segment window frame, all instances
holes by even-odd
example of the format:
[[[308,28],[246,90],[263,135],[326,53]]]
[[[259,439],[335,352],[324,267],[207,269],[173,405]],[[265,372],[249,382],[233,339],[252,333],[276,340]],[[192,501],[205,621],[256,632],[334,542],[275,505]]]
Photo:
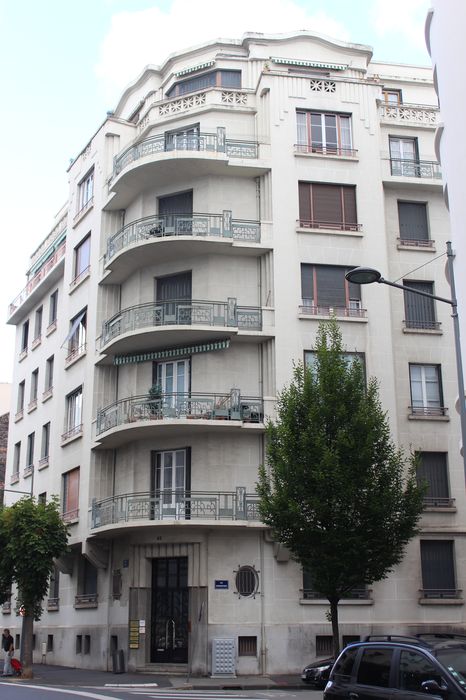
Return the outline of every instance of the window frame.
[[[90,271],[91,263],[91,234],[90,232],[74,247],[73,266],[73,276],[72,283],[74,285]],[[83,262],[88,264],[83,264]]]
[[[297,125],[297,150],[301,153],[314,153],[322,155],[347,156],[353,157],[356,153],[353,147],[352,118],[352,114],[326,111],[296,109]],[[335,127],[336,138],[335,145],[327,145],[329,142],[328,133],[333,127],[326,123],[329,117],[335,118]],[[344,145],[342,135],[344,131],[342,128],[342,120],[348,120],[349,145]],[[318,140],[313,138],[313,126],[314,128],[314,134],[316,128],[320,129],[322,138],[320,146]],[[300,137],[300,129],[305,129],[306,137],[305,142]],[[297,115],[303,115],[305,123],[299,125],[300,117]],[[313,123],[313,117],[315,123],[320,117],[320,125]]]
[[[409,363],[409,376],[411,403],[410,407],[411,415],[416,416],[422,415],[427,416],[446,416],[447,410],[444,404],[442,381],[441,365],[433,363],[415,363]],[[425,368],[435,368],[437,381],[438,395],[438,406],[429,406],[428,392],[427,388],[429,380],[426,376]],[[421,369],[420,384],[421,382],[422,406],[414,406],[413,389],[413,381],[412,370],[419,367]],[[414,381],[418,381],[416,378]]]
[[[62,519],[66,522],[76,522],[79,518],[80,481],[80,466],[73,468],[62,474]],[[72,493],[72,498],[70,498],[70,484],[76,489]],[[74,483],[70,483],[72,479]]]
[[[404,298],[404,309],[405,313],[404,326],[408,329],[423,331],[428,330],[439,330],[440,324],[437,319],[435,299],[431,299],[409,291],[411,289],[425,292],[434,295],[435,291],[434,281],[403,279],[403,285],[406,290],[403,294]]]
[[[402,90],[394,88],[382,88],[382,92],[383,100],[386,106],[399,106],[403,104],[402,95]],[[388,95],[392,95],[396,97],[396,100],[392,100],[388,99]]]
[[[235,69],[214,68],[207,71],[196,73],[189,77],[177,81],[172,84],[165,94],[168,99],[180,97],[196,92],[213,88],[221,88],[235,90],[241,89],[242,85],[242,71]],[[222,75],[225,73],[239,74],[239,86],[233,86],[223,85]],[[182,86],[194,85],[195,81],[201,82],[203,78],[206,78],[211,75],[215,76],[212,84],[194,86],[189,89],[182,89]]]
[[[78,435],[82,433],[83,423],[82,424],[83,412],[83,385],[82,385],[71,392],[65,397],[65,417],[64,432],[61,439],[64,440]]]
[[[76,216],[87,209],[92,205],[94,196],[94,166],[93,166],[78,183],[78,196],[77,200],[78,206]]]
[[[299,217],[298,222],[300,228],[321,229],[332,231],[353,232],[359,232],[363,226],[358,222],[357,191],[356,185],[349,184],[314,182],[298,180],[298,201]],[[316,209],[321,209],[326,198],[331,191],[336,193],[339,200],[340,210],[332,214],[334,221],[324,220],[321,214],[316,213]],[[311,218],[305,218],[308,213]],[[349,220],[354,218],[354,222]]]
[[[362,307],[361,290],[361,286],[350,282],[345,277],[345,273],[354,268],[338,265],[325,265],[309,263],[301,263],[301,296],[302,304],[301,308],[303,313],[309,313],[313,315],[328,315],[333,313],[337,316],[361,317],[366,313]],[[329,271],[341,271],[345,298],[342,304],[334,304],[320,303],[319,298],[319,293],[318,270],[325,267]],[[305,279],[310,276],[311,280],[312,292],[312,297],[305,296],[304,293],[309,284]],[[325,295],[321,290],[320,296]]]
[[[420,551],[420,558],[421,580],[422,584],[421,591],[423,598],[433,598],[437,599],[452,598],[460,598],[460,592],[457,588],[458,578],[457,573],[455,543],[455,539],[432,539],[422,538],[419,543]],[[430,576],[435,569],[435,577],[439,579],[445,576],[445,583],[449,577],[451,583],[453,583],[454,588],[443,586],[436,586],[433,588],[426,588],[426,578],[428,578],[425,566],[427,569],[426,553],[429,545],[438,545],[440,544],[444,545],[444,549],[450,553],[446,556],[442,566],[434,565],[431,570]],[[445,566],[446,559],[449,559],[448,563],[449,571]]]

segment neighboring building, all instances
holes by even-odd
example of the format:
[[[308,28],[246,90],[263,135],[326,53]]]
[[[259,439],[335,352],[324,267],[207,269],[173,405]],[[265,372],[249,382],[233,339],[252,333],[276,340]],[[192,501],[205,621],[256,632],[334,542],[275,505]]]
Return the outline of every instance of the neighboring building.
[[[426,21],[426,44],[434,66],[434,84],[442,111],[442,123],[438,126],[435,141],[436,156],[442,163],[445,201],[450,213],[452,242],[455,255],[454,268],[460,323],[461,342],[463,350],[463,371],[466,371],[464,351],[466,347],[466,278],[464,271],[466,264],[466,239],[464,223],[466,219],[466,199],[464,195],[464,164],[466,160],[466,141],[462,121],[463,108],[466,108],[466,91],[463,78],[463,68],[466,58],[466,51],[464,43],[464,29],[466,25],[466,4],[461,0],[432,0],[433,9],[429,10]]]
[[[371,49],[299,32],[288,35],[247,34],[241,41],[217,41],[171,55],[161,68],[146,67],[70,167],[70,198],[52,232],[34,254],[26,288],[10,307],[9,322],[17,326],[12,417],[8,461],[8,482],[26,491],[32,477],[36,496],[60,494],[64,518],[71,524],[71,554],[59,561],[36,639],[48,644],[47,662],[106,669],[112,649],[125,649],[129,668],[188,669],[195,674],[295,672],[313,656],[331,653],[327,602],[311,589],[308,578],[259,521],[255,491],[258,465],[263,463],[265,419],[274,416],[276,394],[291,377],[293,360],[311,362],[318,321],[336,314],[347,348],[361,358],[368,374],[377,376],[396,442],[421,453],[420,470],[429,483],[422,534],[408,545],[405,559],[387,580],[353,592],[340,606],[343,639],[373,632],[465,631],[466,564],[464,475],[458,450],[459,426],[455,410],[456,381],[449,307],[381,286],[360,288],[344,281],[347,268],[366,264],[409,286],[449,296],[441,253],[450,234],[433,140],[438,115],[430,69],[371,62]],[[4,613],[4,623],[18,631],[18,621]]]
[[[8,439],[9,423],[9,413],[6,413],[0,416],[0,507],[3,506],[4,500],[5,476],[6,463]]]

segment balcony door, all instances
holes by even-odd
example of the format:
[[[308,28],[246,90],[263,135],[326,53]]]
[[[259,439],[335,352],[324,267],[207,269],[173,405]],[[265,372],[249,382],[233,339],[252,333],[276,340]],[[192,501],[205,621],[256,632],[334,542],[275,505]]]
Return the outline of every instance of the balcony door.
[[[166,417],[176,417],[183,408],[183,405],[187,402],[190,385],[190,363],[189,359],[155,363],[154,371],[154,379],[153,383],[159,386],[163,395],[163,411]]]
[[[188,191],[164,197],[158,198],[158,212],[161,219],[161,226],[165,235],[176,234],[181,235],[185,234],[188,235],[192,233],[193,195],[193,190]]]
[[[190,448],[168,450],[152,452],[151,457],[151,480],[154,505],[153,518],[166,519],[183,519],[190,514],[186,512],[186,493],[190,488]]]
[[[178,309],[182,310],[182,317],[187,313],[190,318],[190,313],[192,294],[192,272],[186,272],[159,278],[156,279],[156,302],[161,305],[163,314],[162,325],[169,325],[178,323]]]
[[[416,161],[418,161],[417,146],[417,140],[413,138],[390,138],[390,153],[392,174],[413,177],[418,176],[418,166]]]

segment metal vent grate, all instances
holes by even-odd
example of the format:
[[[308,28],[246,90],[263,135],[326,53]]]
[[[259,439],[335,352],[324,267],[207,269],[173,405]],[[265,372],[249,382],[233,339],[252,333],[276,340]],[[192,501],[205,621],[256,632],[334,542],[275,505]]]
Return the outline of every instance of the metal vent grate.
[[[236,673],[236,664],[235,643],[235,639],[221,639],[217,638],[212,640],[212,677],[220,676],[229,677],[235,677]]]

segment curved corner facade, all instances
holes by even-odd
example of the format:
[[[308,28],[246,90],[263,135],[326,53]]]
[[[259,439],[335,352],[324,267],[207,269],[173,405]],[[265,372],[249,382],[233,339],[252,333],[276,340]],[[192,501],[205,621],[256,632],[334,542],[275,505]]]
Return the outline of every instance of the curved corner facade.
[[[36,638],[49,643],[47,662],[108,669],[113,650],[124,649],[129,669],[188,670],[194,674],[296,672],[312,656],[329,655],[331,630],[326,614],[328,605],[311,586],[308,577],[261,522],[255,488],[259,465],[265,461],[265,425],[273,416],[277,392],[290,380],[294,361],[310,363],[319,320],[337,316],[349,356],[362,362],[368,375],[378,376],[396,442],[420,451],[423,475],[431,481],[420,536],[410,543],[404,562],[384,581],[352,592],[341,604],[341,628],[345,640],[382,629],[387,632],[451,630],[464,624],[465,544],[459,535],[465,516],[464,487],[455,402],[455,380],[449,312],[385,288],[363,289],[345,282],[345,270],[359,264],[379,268],[385,276],[449,297],[440,254],[449,235],[440,170],[434,151],[434,133],[439,116],[429,70],[371,62],[368,47],[334,43],[307,32],[284,37],[247,35],[242,42],[211,43],[173,56],[160,70],[148,69],[124,94],[117,108],[71,165],[64,253],[44,271],[37,285],[11,307],[10,322],[17,324],[17,356],[7,472],[9,482],[44,498],[58,493],[71,531],[71,553],[58,562]],[[16,621],[5,604],[2,621],[14,630]]]

